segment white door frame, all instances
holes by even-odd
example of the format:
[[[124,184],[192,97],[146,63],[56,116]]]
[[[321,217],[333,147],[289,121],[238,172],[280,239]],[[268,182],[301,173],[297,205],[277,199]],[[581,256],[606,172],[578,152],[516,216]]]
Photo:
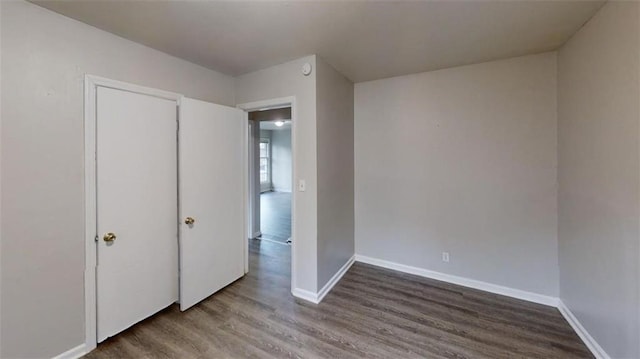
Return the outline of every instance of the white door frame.
[[[296,215],[296,202],[297,194],[296,188],[297,168],[296,164],[297,150],[296,134],[297,128],[297,112],[295,96],[285,97],[239,104],[236,107],[244,111],[244,121],[248,123],[249,120],[248,113],[252,111],[287,107],[291,107],[291,141],[292,163],[292,189],[291,224],[292,228],[291,233],[291,289],[296,288],[296,270],[297,266],[296,255],[296,240],[297,236]],[[247,204],[247,226],[246,224],[247,232],[245,244],[245,273],[249,272],[249,254],[248,241],[252,234],[249,233],[248,224],[251,220],[251,208]],[[245,181],[245,205],[250,197],[249,188],[248,184],[249,180],[248,175]],[[247,151],[246,161],[245,165],[247,169],[249,165],[249,151]],[[247,149],[249,144],[247,140]]]
[[[85,94],[84,105],[84,164],[85,168],[84,179],[85,219],[85,267],[84,278],[85,300],[85,351],[89,352],[97,347],[97,307],[96,276],[97,240],[97,211],[96,162],[96,128],[97,114],[96,110],[97,88],[102,87],[142,94],[175,101],[177,106],[176,111],[176,121],[178,121],[179,108],[182,95],[170,92],[86,74],[84,90]],[[176,217],[179,212],[176,207]]]
[[[247,120],[248,129],[247,144],[248,153],[247,160],[247,178],[244,183],[248,184],[247,192],[248,196],[246,203],[248,207],[246,216],[247,220],[249,238],[254,239],[261,236],[260,227],[260,217],[255,215],[259,209],[260,197],[259,199],[260,192],[258,189],[260,185],[258,176],[256,172],[259,154],[256,157],[256,152],[259,152],[259,131],[260,133],[259,121]],[[245,275],[248,271],[248,267],[245,267]],[[243,112],[243,121],[244,117],[245,112]]]

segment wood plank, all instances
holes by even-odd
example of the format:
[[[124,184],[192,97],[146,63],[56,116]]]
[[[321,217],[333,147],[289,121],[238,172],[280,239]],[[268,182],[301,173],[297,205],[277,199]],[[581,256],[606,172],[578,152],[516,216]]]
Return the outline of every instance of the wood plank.
[[[138,358],[142,357],[185,358],[400,358],[593,358],[591,354],[558,311],[554,308],[363,264],[357,262],[318,306],[294,298],[290,293],[290,247],[270,242],[252,240],[250,244],[250,273],[223,290],[183,313],[174,305],[100,345],[86,358]]]

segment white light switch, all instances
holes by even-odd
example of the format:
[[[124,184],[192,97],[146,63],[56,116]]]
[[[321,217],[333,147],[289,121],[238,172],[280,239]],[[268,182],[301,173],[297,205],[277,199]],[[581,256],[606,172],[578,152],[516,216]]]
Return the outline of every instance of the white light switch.
[[[302,180],[302,179],[298,181],[298,191],[300,192],[304,192],[306,189],[306,184],[305,180]]]

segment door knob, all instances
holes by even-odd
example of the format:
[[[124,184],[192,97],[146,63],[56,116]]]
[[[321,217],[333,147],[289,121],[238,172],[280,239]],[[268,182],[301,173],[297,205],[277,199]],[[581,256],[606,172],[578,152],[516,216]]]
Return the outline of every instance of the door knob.
[[[195,223],[195,219],[191,217],[186,217],[185,221],[184,221],[186,225],[191,225]]]
[[[110,233],[106,233],[103,238],[104,241],[109,243],[115,241],[116,237],[117,236],[113,233],[109,232]]]

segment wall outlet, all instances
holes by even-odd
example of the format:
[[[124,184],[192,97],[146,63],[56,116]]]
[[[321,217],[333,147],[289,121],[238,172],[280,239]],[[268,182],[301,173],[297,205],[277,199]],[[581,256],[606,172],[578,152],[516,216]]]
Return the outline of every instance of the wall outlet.
[[[447,252],[442,252],[442,261],[445,262],[449,262],[449,253]]]

